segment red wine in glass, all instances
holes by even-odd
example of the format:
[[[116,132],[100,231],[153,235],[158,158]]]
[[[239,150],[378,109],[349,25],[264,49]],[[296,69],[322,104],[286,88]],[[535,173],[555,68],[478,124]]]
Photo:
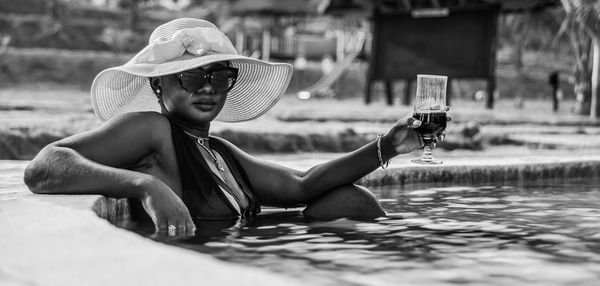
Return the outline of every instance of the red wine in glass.
[[[420,133],[423,137],[425,144],[429,144],[433,143],[433,138],[435,138],[438,134],[446,129],[447,120],[445,111],[435,110],[418,110],[413,113],[413,118],[422,121],[421,126],[415,129],[416,132]]]
[[[435,138],[446,129],[447,120],[446,113],[446,97],[447,77],[435,75],[417,75],[417,82],[416,99],[414,109],[413,118],[420,120],[422,124],[414,130],[421,135],[425,146],[421,157],[412,160],[412,162],[420,164],[440,164],[443,162],[437,159],[432,156],[432,150],[435,146]]]

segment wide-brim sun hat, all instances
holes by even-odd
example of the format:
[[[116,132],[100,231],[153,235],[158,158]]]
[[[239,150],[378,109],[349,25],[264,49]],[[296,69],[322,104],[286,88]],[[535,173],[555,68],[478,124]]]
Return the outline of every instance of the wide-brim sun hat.
[[[288,63],[271,63],[239,55],[226,35],[210,22],[191,18],[179,18],[158,26],[150,36],[149,44],[129,61],[123,65],[102,70],[95,78],[91,87],[91,96],[94,112],[100,120],[105,121],[119,114],[140,111],[153,111],[160,112],[160,106],[155,95],[150,86],[148,78],[172,74],[217,62],[228,61],[232,67],[239,68],[238,77],[234,86],[229,92],[223,108],[214,120],[229,122],[237,122],[251,120],[264,114],[276,103],[287,88],[291,78],[293,67]]]

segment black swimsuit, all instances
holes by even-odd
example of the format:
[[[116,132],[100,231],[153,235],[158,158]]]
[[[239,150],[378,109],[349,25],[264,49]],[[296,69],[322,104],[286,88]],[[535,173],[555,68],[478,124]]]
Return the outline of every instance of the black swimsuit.
[[[218,138],[210,136],[210,146],[224,159],[240,189],[249,201],[249,205],[245,209],[240,203],[240,199],[222,179],[213,173],[200,152],[194,138],[186,134],[177,124],[170,120],[172,139],[177,159],[181,182],[182,192],[182,199],[194,219],[209,219],[230,218],[234,216],[251,216],[260,212],[260,205],[255,196],[251,185],[245,172],[229,148]],[[241,209],[240,214],[224,192],[228,192],[235,200]]]

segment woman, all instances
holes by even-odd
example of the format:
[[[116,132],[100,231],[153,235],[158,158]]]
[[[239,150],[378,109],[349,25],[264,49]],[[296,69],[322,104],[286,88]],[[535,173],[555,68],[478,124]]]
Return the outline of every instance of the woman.
[[[185,18],[171,21],[158,27],[151,35],[149,45],[124,65],[102,71],[94,80],[91,91],[93,107],[97,117],[108,122],[96,129],[72,136],[46,146],[31,162],[25,172],[25,181],[33,193],[100,194],[111,197],[138,198],[159,231],[194,232],[193,219],[214,219],[254,215],[260,211],[260,205],[283,207],[305,205],[304,215],[312,217],[377,217],[386,215],[372,193],[365,188],[352,183],[385,163],[397,154],[409,152],[421,146],[422,142],[413,129],[421,123],[409,117],[398,121],[386,135],[380,135],[377,140],[351,153],[303,172],[294,170],[257,159],[223,139],[209,136],[210,123],[214,120],[235,122],[253,119],[269,110],[285,90],[291,77],[292,69],[289,64],[273,64],[238,55],[227,37],[212,24],[201,20]]]

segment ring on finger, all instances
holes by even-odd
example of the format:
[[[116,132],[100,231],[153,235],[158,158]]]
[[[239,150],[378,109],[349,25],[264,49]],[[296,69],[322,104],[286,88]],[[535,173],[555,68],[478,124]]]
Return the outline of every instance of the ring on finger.
[[[173,233],[176,232],[177,227],[174,225],[168,225],[168,231],[169,233]]]

